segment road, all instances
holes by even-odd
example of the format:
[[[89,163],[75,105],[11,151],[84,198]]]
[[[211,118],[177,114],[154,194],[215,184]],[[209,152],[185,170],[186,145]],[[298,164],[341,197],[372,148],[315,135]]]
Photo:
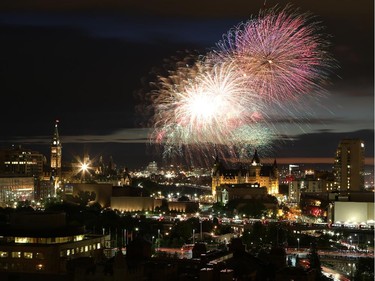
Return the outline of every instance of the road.
[[[323,266],[321,266],[322,270],[322,273],[328,277],[333,278],[334,281],[351,281],[346,276],[333,269]]]

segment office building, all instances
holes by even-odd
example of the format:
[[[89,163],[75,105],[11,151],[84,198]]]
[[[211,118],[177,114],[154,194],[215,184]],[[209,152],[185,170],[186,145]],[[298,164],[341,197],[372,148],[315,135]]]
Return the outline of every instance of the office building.
[[[46,161],[44,155],[36,151],[24,148],[20,146],[14,146],[7,148],[0,149],[0,174],[4,175],[31,176],[38,177],[43,175],[43,166]]]
[[[360,191],[364,190],[364,156],[365,146],[363,141],[358,139],[344,139],[340,141],[336,153],[334,167],[335,187],[337,191]]]
[[[0,279],[9,277],[15,274],[38,274],[42,276],[46,274],[54,274],[60,276],[67,273],[67,262],[73,259],[85,257],[95,257],[100,258],[103,254],[103,249],[105,245],[105,239],[109,240],[108,236],[100,235],[90,235],[86,234],[83,226],[69,226],[66,222],[66,217],[65,213],[13,213],[10,217],[9,223],[0,229]]]
[[[13,207],[16,202],[23,201],[31,201],[34,199],[35,181],[35,177],[21,176],[7,176],[5,177],[0,177],[0,207]]]

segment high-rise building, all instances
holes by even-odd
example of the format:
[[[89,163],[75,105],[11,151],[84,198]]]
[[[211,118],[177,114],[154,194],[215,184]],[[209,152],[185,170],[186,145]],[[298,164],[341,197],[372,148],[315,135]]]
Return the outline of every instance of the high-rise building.
[[[44,155],[36,151],[24,148],[20,146],[13,146],[10,148],[0,149],[0,174],[7,175],[14,175],[31,176],[38,177],[43,175],[43,167],[45,160]]]
[[[336,153],[334,167],[335,186],[338,191],[360,191],[364,190],[364,156],[365,146],[363,141],[359,139],[344,139],[340,141]]]
[[[51,170],[52,176],[60,178],[61,176],[61,172],[62,146],[60,140],[58,129],[58,125],[59,121],[57,120],[56,120],[54,132],[51,144]]]

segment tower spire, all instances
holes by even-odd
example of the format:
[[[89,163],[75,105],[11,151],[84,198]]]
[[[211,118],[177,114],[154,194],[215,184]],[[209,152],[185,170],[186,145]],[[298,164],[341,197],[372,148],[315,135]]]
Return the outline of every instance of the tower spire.
[[[253,166],[254,165],[259,165],[260,163],[260,159],[256,148],[251,162]]]
[[[52,144],[55,145],[60,143],[60,140],[58,130],[58,126],[59,120],[56,120],[55,122],[55,126],[52,142]]]
[[[60,139],[58,130],[58,126],[59,120],[55,121],[54,131],[51,144],[51,160],[50,164],[51,170],[51,177],[54,178],[55,184],[55,188],[61,176],[61,171],[62,147]]]

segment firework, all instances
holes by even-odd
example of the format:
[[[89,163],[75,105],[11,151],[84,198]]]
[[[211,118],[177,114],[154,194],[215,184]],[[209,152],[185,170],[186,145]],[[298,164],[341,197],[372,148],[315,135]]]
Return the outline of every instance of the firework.
[[[250,91],[245,85],[246,81],[243,76],[239,75],[235,65],[231,63],[216,64],[212,66],[199,60],[195,66],[178,68],[167,77],[159,77],[159,91],[156,91],[154,99],[154,129],[152,137],[158,143],[162,143],[165,148],[164,153],[169,155],[174,153],[181,154],[184,147],[190,150],[198,150],[202,154],[211,153],[215,146],[216,152],[219,147],[227,147],[233,157],[246,146],[257,144],[266,139],[243,134],[245,130],[255,136],[258,130],[258,123],[262,118],[263,105],[257,94]]]
[[[322,27],[315,21],[313,16],[307,13],[302,14],[288,6],[281,10],[275,8],[259,12],[258,16],[231,29],[216,46],[217,48],[192,63],[189,56],[189,63],[184,59],[176,63],[176,66],[165,75],[159,75],[154,85],[156,87],[151,96],[153,117],[152,123],[153,130],[149,139],[164,146],[163,156],[176,155],[194,159],[197,153],[211,160],[213,155],[232,158],[248,157],[255,147],[260,150],[268,148],[277,136],[272,120],[275,110],[286,117],[292,115],[294,104],[301,95],[323,92],[322,82],[327,80],[329,74],[336,64],[327,51],[328,44],[321,32]]]
[[[335,64],[334,60],[328,53],[328,41],[319,22],[309,13],[299,13],[297,9],[293,10],[289,5],[283,9],[274,8],[261,11],[258,16],[240,24],[230,30],[217,45],[217,50],[212,53],[211,59],[216,62],[225,61],[234,61],[239,70],[248,81],[249,86],[271,105],[281,103],[286,100],[289,102],[293,100],[297,101],[300,95],[323,91],[322,84],[328,77]]]

